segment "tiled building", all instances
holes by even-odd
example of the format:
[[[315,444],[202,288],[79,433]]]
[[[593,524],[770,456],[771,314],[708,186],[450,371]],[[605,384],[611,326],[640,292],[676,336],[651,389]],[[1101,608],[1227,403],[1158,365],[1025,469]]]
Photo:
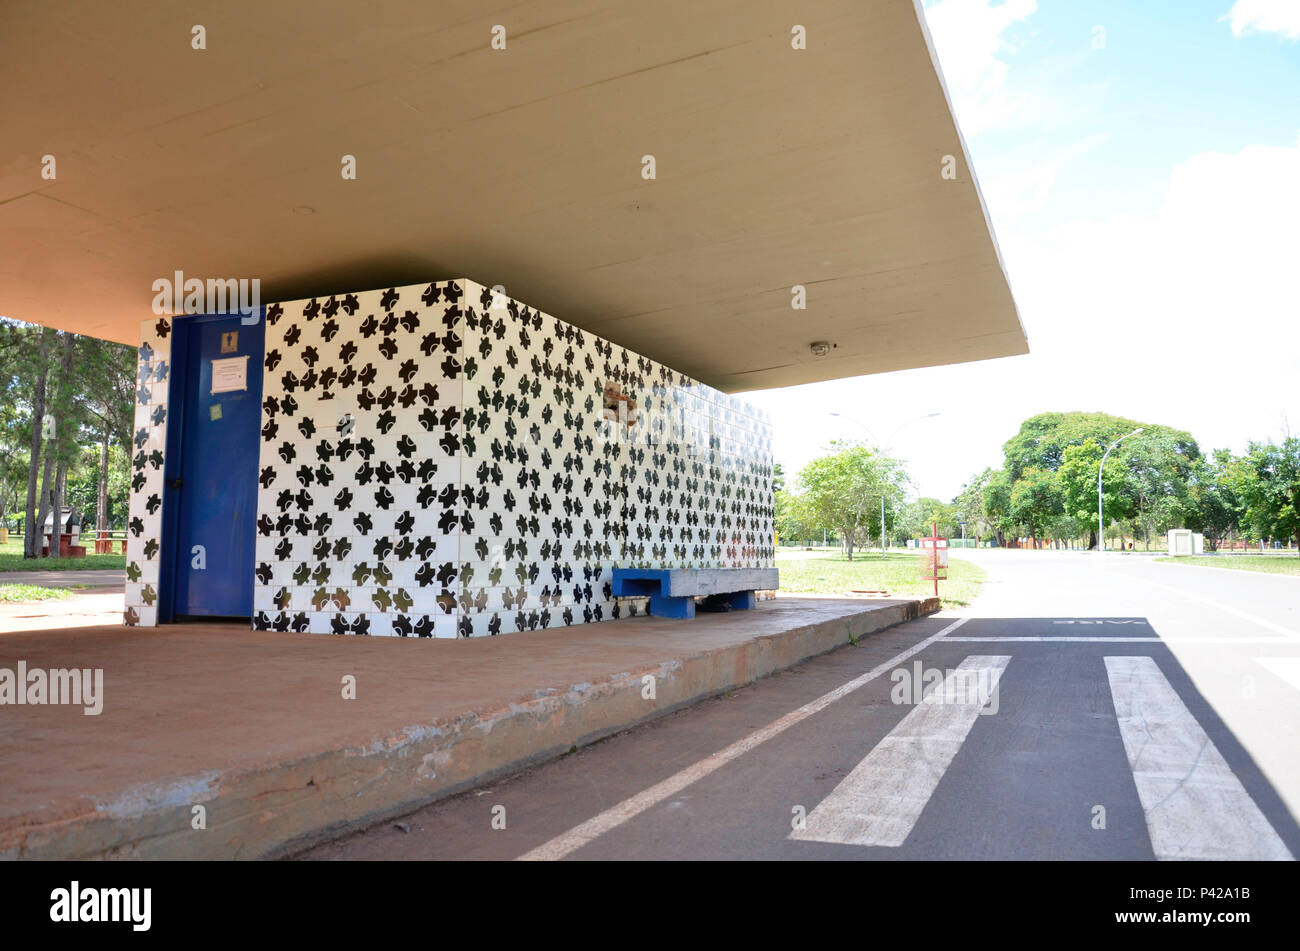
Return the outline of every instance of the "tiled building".
[[[561,17],[544,4],[489,9],[472,3],[393,0],[376,13],[331,0],[312,3],[309,42],[298,18],[173,0],[174,22],[212,26],[210,49],[181,32],[141,29],[139,4],[89,6],[72,22],[52,4],[21,4],[12,11],[13,70],[68,80],[13,102],[4,127],[19,159],[0,165],[0,314],[140,347],[127,560],[127,623],[148,626],[179,617],[234,617],[270,629],[448,637],[551,627],[645,610],[639,599],[613,599],[613,567],[770,566],[773,546],[769,423],[729,394],[1025,353],[1028,345],[918,0],[819,0],[803,5],[582,0]],[[288,301],[241,317],[197,316],[174,299],[191,284],[266,288],[256,299]],[[468,281],[428,281],[459,273],[508,282],[512,303]],[[155,298],[160,280],[174,292],[168,306]]]
[[[406,636],[481,636],[611,619],[645,611],[645,599],[612,597],[613,567],[769,567],[774,555],[771,436],[769,421],[746,403],[472,281],[456,280],[270,305],[261,319],[163,318],[142,324],[128,559],[127,622],[146,626],[184,616],[250,616],[256,629]]]

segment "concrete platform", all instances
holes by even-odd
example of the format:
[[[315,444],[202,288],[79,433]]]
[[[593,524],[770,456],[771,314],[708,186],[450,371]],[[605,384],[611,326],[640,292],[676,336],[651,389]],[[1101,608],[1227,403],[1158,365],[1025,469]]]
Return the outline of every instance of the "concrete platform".
[[[0,668],[103,668],[103,713],[87,717],[80,706],[0,706],[0,858],[252,858],[281,856],[343,831],[385,819],[616,732],[724,690],[740,686],[878,630],[939,609],[936,600],[777,599],[746,612],[700,616],[688,622],[646,617],[461,642],[254,632],[236,626],[96,627],[0,634]],[[191,828],[195,805],[204,806],[207,829]],[[342,698],[344,677],[356,677],[356,699]],[[644,676],[654,676],[654,699],[644,698]]]

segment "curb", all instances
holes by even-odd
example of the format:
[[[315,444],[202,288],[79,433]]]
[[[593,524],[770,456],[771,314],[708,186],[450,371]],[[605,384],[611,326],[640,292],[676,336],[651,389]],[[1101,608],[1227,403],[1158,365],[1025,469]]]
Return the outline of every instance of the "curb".
[[[681,656],[639,669],[618,672],[599,682],[539,691],[533,696],[425,724],[401,727],[362,746],[322,751],[265,767],[208,772],[165,783],[148,783],[127,789],[109,801],[85,801],[55,817],[16,816],[0,830],[0,857],[8,859],[206,859],[229,860],[287,857],[344,833],[374,825],[613,735],[726,691],[743,686],[872,633],[938,611],[940,602],[930,598],[872,607],[861,612],[755,637],[733,646]],[[196,835],[191,829],[191,810],[196,802],[206,806],[207,832]],[[643,677],[655,677],[655,700],[642,699]]]

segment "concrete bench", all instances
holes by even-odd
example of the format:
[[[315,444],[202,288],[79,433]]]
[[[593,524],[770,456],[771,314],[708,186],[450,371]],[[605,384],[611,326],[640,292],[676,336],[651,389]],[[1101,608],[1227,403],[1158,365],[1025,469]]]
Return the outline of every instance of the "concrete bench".
[[[778,588],[778,568],[768,568],[690,569],[661,569],[615,568],[613,572],[613,595],[617,597],[650,597],[650,614],[654,616],[685,619],[695,617],[695,597],[716,595],[725,597],[731,609],[751,609],[756,604],[755,591]]]

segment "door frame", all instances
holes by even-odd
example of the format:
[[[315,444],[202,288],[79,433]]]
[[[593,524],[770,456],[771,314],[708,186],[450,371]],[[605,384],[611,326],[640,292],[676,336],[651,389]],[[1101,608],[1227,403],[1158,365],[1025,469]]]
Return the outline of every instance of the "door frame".
[[[188,353],[193,330],[199,325],[245,317],[237,312],[233,314],[187,314],[174,316],[171,321],[171,347],[166,434],[163,471],[164,475],[157,624],[175,623],[175,583],[177,558],[181,556],[178,543],[180,497],[173,484],[181,475],[184,457],[184,423],[189,383],[189,364]],[[259,326],[264,335],[266,305],[258,307],[256,321],[245,326]],[[263,390],[261,368],[259,367],[259,389]]]

